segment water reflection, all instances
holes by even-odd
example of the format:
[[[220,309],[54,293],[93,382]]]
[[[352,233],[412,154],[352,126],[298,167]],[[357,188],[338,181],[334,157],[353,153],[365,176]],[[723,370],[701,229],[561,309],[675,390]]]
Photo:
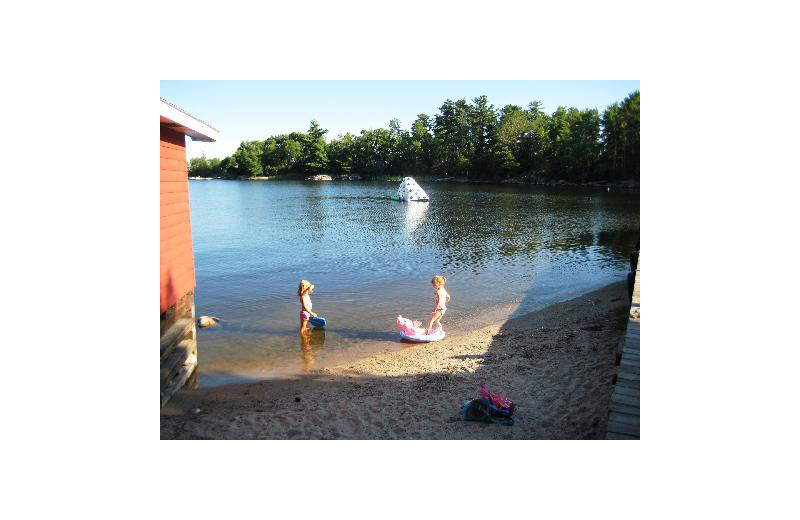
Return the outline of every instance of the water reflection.
[[[311,330],[301,330],[300,335],[300,341],[302,358],[304,371],[308,371],[313,370],[315,358],[324,345],[325,339],[325,333],[324,329],[318,328],[314,328]]]
[[[425,219],[425,216],[428,210],[429,204],[428,202],[406,202],[408,203],[403,203],[405,207],[405,231],[407,235],[411,236]]]
[[[453,316],[480,312],[484,307],[522,299],[531,307],[565,299],[625,277],[629,269],[628,258],[639,237],[639,199],[636,193],[437,183],[422,183],[431,202],[399,203],[388,198],[397,187],[394,183],[343,183],[190,181],[190,200],[197,284],[195,298],[198,313],[224,317],[224,326],[203,330],[200,344],[201,378],[206,374],[203,362],[233,374],[238,366],[274,360],[274,364],[297,364],[297,299],[295,289],[300,278],[311,279],[320,291],[314,302],[335,323],[323,348],[335,353],[363,342],[397,341],[392,322],[399,312],[422,316],[431,310],[430,279],[433,274],[445,274],[454,299]],[[316,355],[325,342],[324,332],[312,330],[299,338],[304,365],[319,367],[321,360]]]
[[[320,195],[315,193],[310,195],[305,195],[302,207],[302,220],[305,230],[304,236],[307,241],[318,243],[323,240],[322,232],[326,227],[328,216],[328,210],[327,206],[330,202]]]
[[[558,245],[561,250],[578,249],[582,249],[593,247],[597,250],[602,250],[607,253],[612,253],[611,258],[624,258],[628,256],[633,249],[633,244],[639,241],[639,230],[617,229],[606,231],[596,227],[593,233],[583,233],[573,238],[573,240],[564,242]],[[595,260],[602,263],[608,255],[602,255]]]

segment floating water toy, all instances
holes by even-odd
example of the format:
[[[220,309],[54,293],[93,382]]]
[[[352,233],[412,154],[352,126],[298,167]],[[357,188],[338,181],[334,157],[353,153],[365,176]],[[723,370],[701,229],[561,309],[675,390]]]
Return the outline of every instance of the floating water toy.
[[[397,326],[400,330],[401,338],[409,341],[418,342],[431,342],[440,340],[445,337],[445,333],[441,325],[435,326],[431,333],[427,334],[420,321],[413,321],[398,315],[396,322]]]
[[[324,328],[326,325],[326,319],[323,317],[318,316],[316,317],[311,317],[309,320],[310,323],[316,327]]]
[[[392,198],[396,200],[407,201],[429,201],[429,197],[419,185],[412,177],[405,177],[400,184],[395,195]]]

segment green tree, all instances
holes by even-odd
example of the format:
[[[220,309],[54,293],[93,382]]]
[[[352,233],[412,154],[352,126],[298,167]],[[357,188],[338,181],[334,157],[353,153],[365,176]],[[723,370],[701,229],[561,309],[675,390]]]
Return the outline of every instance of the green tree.
[[[432,133],[432,123],[429,115],[423,113],[418,115],[409,133],[409,161],[413,171],[418,171],[424,175],[431,175],[434,163],[434,137]]]
[[[592,177],[600,155],[601,145],[599,140],[600,122],[598,111],[594,109],[579,110],[573,107],[568,109],[559,106],[549,120],[548,131],[550,138],[550,144],[547,156],[548,175],[552,178],[558,178],[578,182],[585,181]]]
[[[499,170],[503,170],[503,174],[507,174],[509,166],[513,163],[513,156],[509,150],[502,147],[498,148],[496,136],[498,123],[497,116],[493,106],[488,103],[487,96],[483,95],[473,99],[468,116],[470,145],[468,149],[471,153],[469,159],[470,165],[469,169],[473,172],[473,177],[493,178],[498,174]]]
[[[550,144],[548,132],[548,127],[550,123],[550,118],[545,112],[541,110],[542,102],[535,100],[528,104],[527,112],[531,123],[531,129],[523,136],[518,159],[521,165],[522,171],[536,175],[541,175],[545,173],[546,167],[547,156]]]
[[[211,169],[211,177],[221,177],[221,160],[218,158],[213,158],[209,160],[209,165]]]
[[[559,107],[550,116],[544,112],[540,100],[532,101],[525,110],[513,104],[496,111],[485,95],[475,97],[470,104],[465,100],[446,100],[435,115],[419,114],[408,130],[403,130],[398,119],[391,119],[388,128],[362,130],[358,135],[344,134],[326,144],[325,131],[315,120],[311,122],[307,133],[295,132],[270,137],[263,141],[243,141],[232,155],[223,159],[194,158],[188,165],[191,176],[249,177],[265,174],[316,173],[357,173],[367,177],[392,174],[459,176],[498,180],[521,174],[545,175],[553,179],[584,181],[591,179],[639,179],[639,151],[640,93],[636,90],[621,102],[612,104],[600,115],[597,110]]]
[[[206,159],[205,154],[200,157],[191,158],[188,165],[188,177],[213,177],[213,166],[211,162]],[[216,161],[220,161],[217,158]]]
[[[634,179],[638,180],[640,177],[640,92],[637,90],[624,99],[621,106],[623,142],[624,168],[624,177],[627,179]]]
[[[593,177],[601,152],[600,131],[600,117],[597,109],[587,109],[579,112],[575,120],[571,123],[572,127],[571,135],[572,139],[571,148],[572,175],[574,180],[584,182]]]
[[[501,109],[496,137],[496,152],[501,169],[508,175],[518,172],[530,163],[527,135],[533,130],[533,124],[531,116],[519,106],[507,105]]]
[[[329,166],[332,172],[336,174],[351,174],[353,166],[354,136],[347,132],[344,136],[340,136],[327,144],[327,155],[329,159]]]
[[[261,160],[264,171],[269,174],[277,175],[290,173],[301,170],[304,150],[303,145],[306,138],[304,133],[294,132],[291,134],[283,134],[271,137],[264,141],[264,145]]]
[[[621,130],[622,126],[620,104],[616,102],[606,108],[601,118],[602,130],[601,137],[603,149],[602,156],[602,174],[610,178],[617,178],[623,166],[623,138]]]
[[[272,136],[265,140],[261,161],[264,173],[270,175],[275,175],[281,173],[284,169],[281,158],[280,142],[278,137]]]
[[[327,131],[319,126],[316,120],[312,120],[307,134],[302,141],[303,146],[302,165],[304,172],[317,174],[327,171],[329,162],[326,151],[326,144],[324,138]]]
[[[466,101],[462,99],[455,102],[447,99],[440,108],[440,113],[434,117],[434,133],[435,169],[440,175],[449,176],[468,176],[471,156],[470,141],[469,107]]]
[[[601,172],[605,176],[612,179],[627,179],[638,180],[640,173],[640,127],[640,94],[638,90],[629,95],[620,103],[614,103],[606,108],[601,118],[602,126],[601,138],[602,148]]]
[[[411,153],[410,146],[410,137],[409,133],[402,130],[398,119],[394,118],[389,123],[389,168],[390,174],[398,175],[408,170],[409,166],[409,158]]]
[[[224,176],[232,178],[262,176],[263,172],[261,161],[264,143],[261,141],[242,141],[234,154],[227,159],[224,169]]]
[[[567,109],[565,107],[559,106],[549,119],[547,129],[549,141],[546,153],[547,173],[550,178],[557,178],[566,174],[569,168],[569,155],[570,151],[569,147],[571,138],[569,121]]]

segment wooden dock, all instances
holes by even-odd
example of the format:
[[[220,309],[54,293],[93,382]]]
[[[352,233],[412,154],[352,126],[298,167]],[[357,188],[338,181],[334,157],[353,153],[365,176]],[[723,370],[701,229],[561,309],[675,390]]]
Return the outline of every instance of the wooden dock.
[[[640,259],[636,268],[631,308],[622,350],[619,360],[617,377],[610,401],[608,423],[606,439],[625,439],[636,440],[640,439],[640,292]]]

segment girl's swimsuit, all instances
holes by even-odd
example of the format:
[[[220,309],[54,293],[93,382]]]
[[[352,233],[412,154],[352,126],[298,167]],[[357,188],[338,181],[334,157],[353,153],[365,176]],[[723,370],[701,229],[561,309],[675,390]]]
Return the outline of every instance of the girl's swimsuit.
[[[311,314],[305,310],[301,307],[300,316],[301,320],[308,320],[311,318]],[[308,309],[312,311],[312,305],[310,301],[309,300]]]
[[[440,303],[434,308],[433,312],[439,311],[441,312],[441,316],[445,316],[444,315],[447,310],[445,303]]]

